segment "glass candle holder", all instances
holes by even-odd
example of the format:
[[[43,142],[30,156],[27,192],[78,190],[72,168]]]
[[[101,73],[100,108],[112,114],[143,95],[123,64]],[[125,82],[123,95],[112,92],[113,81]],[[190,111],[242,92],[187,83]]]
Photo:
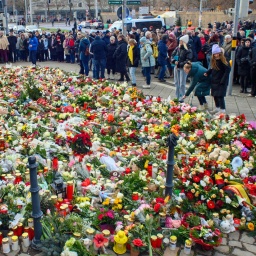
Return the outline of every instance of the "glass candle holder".
[[[18,236],[12,236],[12,249],[13,251],[17,251],[19,249],[18,240]]]
[[[185,241],[184,252],[185,253],[183,254],[190,255],[191,251],[192,243],[192,241],[188,239]]]
[[[28,221],[28,227],[30,228],[34,226],[34,222],[33,218],[29,218]]]
[[[18,227],[16,226],[12,228],[13,234],[15,236],[17,236],[18,231],[17,233]]]
[[[107,240],[106,244],[105,242],[104,245],[106,247],[108,247],[109,243],[110,233],[110,231],[106,229],[102,231],[102,233]]]
[[[22,240],[24,247],[29,247],[30,243],[29,240],[29,236],[27,232],[26,232],[22,234]]]
[[[2,245],[3,235],[1,231],[0,234],[0,245]]]
[[[170,239],[170,250],[176,250],[177,238],[176,236],[171,236]]]
[[[93,228],[87,228],[86,230],[87,238],[91,240],[93,240],[94,235],[95,231]]]
[[[161,248],[163,239],[163,235],[159,233],[158,235],[157,233],[157,248]]]
[[[151,236],[151,239],[150,239],[152,247],[155,248],[157,248],[157,236]]]
[[[82,236],[81,233],[78,232],[74,232],[73,235],[73,237],[77,240],[81,239]]]
[[[67,199],[72,200],[73,200],[74,189],[74,185],[73,181],[68,181],[67,184],[67,189],[66,187],[67,193]]]
[[[161,227],[165,227],[166,221],[166,213],[161,212],[160,214],[159,212],[160,218],[160,225]]]
[[[3,253],[7,253],[6,254],[10,252],[10,246],[9,239],[7,238],[3,238],[2,243],[2,245]]]
[[[14,234],[12,231],[7,234],[8,239],[10,246],[12,244],[12,240],[11,239]]]
[[[138,192],[133,192],[132,196],[132,200],[136,201],[139,200],[139,196]]]

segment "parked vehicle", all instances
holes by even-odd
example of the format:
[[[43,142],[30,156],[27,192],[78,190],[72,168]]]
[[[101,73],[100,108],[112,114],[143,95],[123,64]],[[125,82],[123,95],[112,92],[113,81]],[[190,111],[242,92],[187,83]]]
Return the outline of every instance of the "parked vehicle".
[[[91,24],[91,28],[92,27],[96,29],[103,29],[104,28],[104,24],[101,22],[96,21],[98,22],[94,22]]]
[[[87,28],[91,29],[91,23],[87,21],[82,21],[79,25],[83,28]]]
[[[38,31],[40,35],[42,34],[42,30],[35,25],[28,25],[27,27],[26,25],[25,31],[28,32],[34,32]]]
[[[13,29],[16,34],[22,33],[25,32],[25,27],[22,25],[17,25],[19,26],[14,26]]]

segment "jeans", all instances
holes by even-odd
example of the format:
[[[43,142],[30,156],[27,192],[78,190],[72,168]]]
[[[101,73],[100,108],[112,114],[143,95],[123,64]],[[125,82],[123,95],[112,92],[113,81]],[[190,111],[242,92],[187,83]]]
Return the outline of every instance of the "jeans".
[[[223,110],[225,109],[225,103],[224,96],[214,96],[214,99],[216,108],[219,108]]]
[[[99,77],[102,78],[105,78],[104,74],[105,72],[106,63],[106,59],[102,59],[98,60],[94,60],[96,69],[96,79],[99,79]],[[101,71],[100,77],[99,75],[100,71]]]
[[[75,63],[75,55],[76,54],[72,53],[70,55],[70,61],[71,63]]]
[[[160,72],[158,78],[159,80],[163,80],[164,78],[167,66],[165,65],[163,66],[161,66]]]
[[[95,60],[96,59],[92,58],[92,67],[93,75],[93,79],[97,79],[96,70],[96,65]]]
[[[151,79],[151,74],[150,76],[151,71],[151,67],[143,67],[144,76],[146,77],[146,81],[147,85],[150,85]]]
[[[185,94],[185,90],[186,82],[187,75],[183,69],[184,68],[177,68],[177,66],[175,66],[174,71],[174,82],[176,89],[176,97],[178,100],[182,100],[182,98]]]
[[[136,84],[136,74],[135,76],[136,71],[136,67],[129,67],[129,71],[131,78],[132,84]]]
[[[70,63],[70,54],[66,55],[66,62],[69,63]]]
[[[32,61],[32,64],[36,65],[36,61],[37,51],[35,50],[30,50],[29,52],[31,63]]]
[[[25,61],[26,59],[26,54],[25,50],[21,50],[20,53],[20,57],[22,61]]]
[[[89,56],[85,56],[81,61],[83,65],[84,69],[84,73],[87,77],[89,74]]]
[[[200,105],[203,105],[207,103],[205,96],[197,96],[197,97],[199,101]]]
[[[210,63],[211,65],[210,61],[211,63],[211,55],[207,54],[206,57],[208,68],[209,70],[210,67]]]

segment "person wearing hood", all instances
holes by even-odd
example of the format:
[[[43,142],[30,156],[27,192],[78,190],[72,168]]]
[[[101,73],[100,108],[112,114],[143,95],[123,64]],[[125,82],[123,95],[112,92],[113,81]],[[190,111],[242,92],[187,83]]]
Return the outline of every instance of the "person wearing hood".
[[[107,45],[107,61],[106,65],[108,77],[108,79],[115,79],[115,60],[113,56],[114,56],[115,51],[117,47],[116,38],[113,36],[111,36],[110,39],[110,43],[111,44]],[[112,73],[111,75],[111,71],[112,69]]]
[[[89,50],[90,46],[90,42],[87,37],[89,36],[86,36],[80,40],[79,48],[80,56],[80,60],[84,68],[84,72],[85,76],[88,76],[89,74],[89,63],[90,55]]]
[[[151,67],[155,66],[155,59],[153,56],[153,51],[149,40],[146,39],[146,37],[142,37],[140,40],[141,47],[140,50],[140,55],[141,63],[143,70],[144,75],[146,78],[146,83],[148,84],[141,86],[145,89],[149,89],[152,87],[150,86],[151,80]]]
[[[108,30],[106,30],[104,37],[101,39],[106,43],[107,47],[110,43],[110,31]]]
[[[210,88],[211,86],[210,81],[210,77],[204,75],[207,71],[207,69],[202,66],[202,63],[198,62],[193,62],[188,61],[184,66],[184,70],[187,75],[192,78],[190,84],[190,85],[185,94],[182,99],[184,99],[189,96],[192,91],[193,91],[194,95],[198,98],[200,106],[199,105],[199,110],[203,111],[208,109],[208,105],[205,96],[209,95],[210,93]]]
[[[38,42],[37,38],[35,37],[34,33],[30,32],[29,33],[29,40],[28,47],[29,53],[29,57],[32,63],[32,66],[35,67],[36,67],[37,54]]]
[[[128,75],[126,67],[127,59],[127,50],[128,44],[124,35],[123,34],[119,34],[117,38],[118,42],[118,44],[114,54],[113,57],[115,60],[116,68],[116,72],[120,73],[120,79],[117,81],[124,81],[124,77],[125,77],[127,82],[131,81]]]
[[[236,61],[238,65],[238,75],[240,75],[240,80],[241,88],[240,93],[248,93],[247,90],[248,84],[248,80],[250,77],[250,67],[249,56],[249,52],[251,48],[251,41],[248,37],[246,40],[245,38],[245,45],[239,49],[238,53],[237,51]]]
[[[90,52],[93,56],[93,62],[95,71],[94,78],[97,79],[101,78],[105,78],[104,72],[105,74],[106,61],[107,47],[106,43],[102,40],[101,40],[100,36],[96,36],[94,41],[93,41],[91,45]],[[99,74],[100,72],[101,70],[101,74]]]
[[[186,81],[187,75],[183,69],[184,66],[187,61],[192,61],[193,55],[192,51],[191,50],[187,45],[189,41],[189,35],[185,35],[179,38],[179,44],[174,51],[172,55],[172,64],[174,64],[174,81],[176,89],[176,98],[181,102],[183,102],[183,96],[185,95],[185,91]]]
[[[211,94],[214,98],[215,106],[217,107],[210,113],[219,115],[220,114],[226,114],[225,99],[226,94],[229,78],[230,69],[230,65],[227,61],[223,53],[223,49],[220,48],[218,44],[214,44],[212,47],[211,52],[212,52],[212,56],[210,64],[210,69],[203,75],[207,76],[211,75]]]
[[[167,35],[163,35],[161,40],[159,41],[158,46],[158,64],[161,68],[159,73],[158,80],[161,82],[166,82],[166,80],[164,78],[165,73],[167,64],[168,55],[167,50],[168,50],[167,45],[166,45],[168,41],[168,37]]]

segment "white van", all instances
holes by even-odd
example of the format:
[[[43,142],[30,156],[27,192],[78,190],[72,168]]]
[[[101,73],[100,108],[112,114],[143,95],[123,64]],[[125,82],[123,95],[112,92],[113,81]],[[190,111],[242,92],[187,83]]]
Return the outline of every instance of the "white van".
[[[131,29],[132,27],[136,27],[137,29],[141,29],[145,28],[149,29],[150,26],[153,26],[153,29],[160,29],[165,25],[164,20],[163,18],[145,18],[143,19],[125,19],[125,23],[128,32],[132,30]],[[109,28],[110,31],[115,28],[118,30],[122,29],[122,21],[115,21]]]

